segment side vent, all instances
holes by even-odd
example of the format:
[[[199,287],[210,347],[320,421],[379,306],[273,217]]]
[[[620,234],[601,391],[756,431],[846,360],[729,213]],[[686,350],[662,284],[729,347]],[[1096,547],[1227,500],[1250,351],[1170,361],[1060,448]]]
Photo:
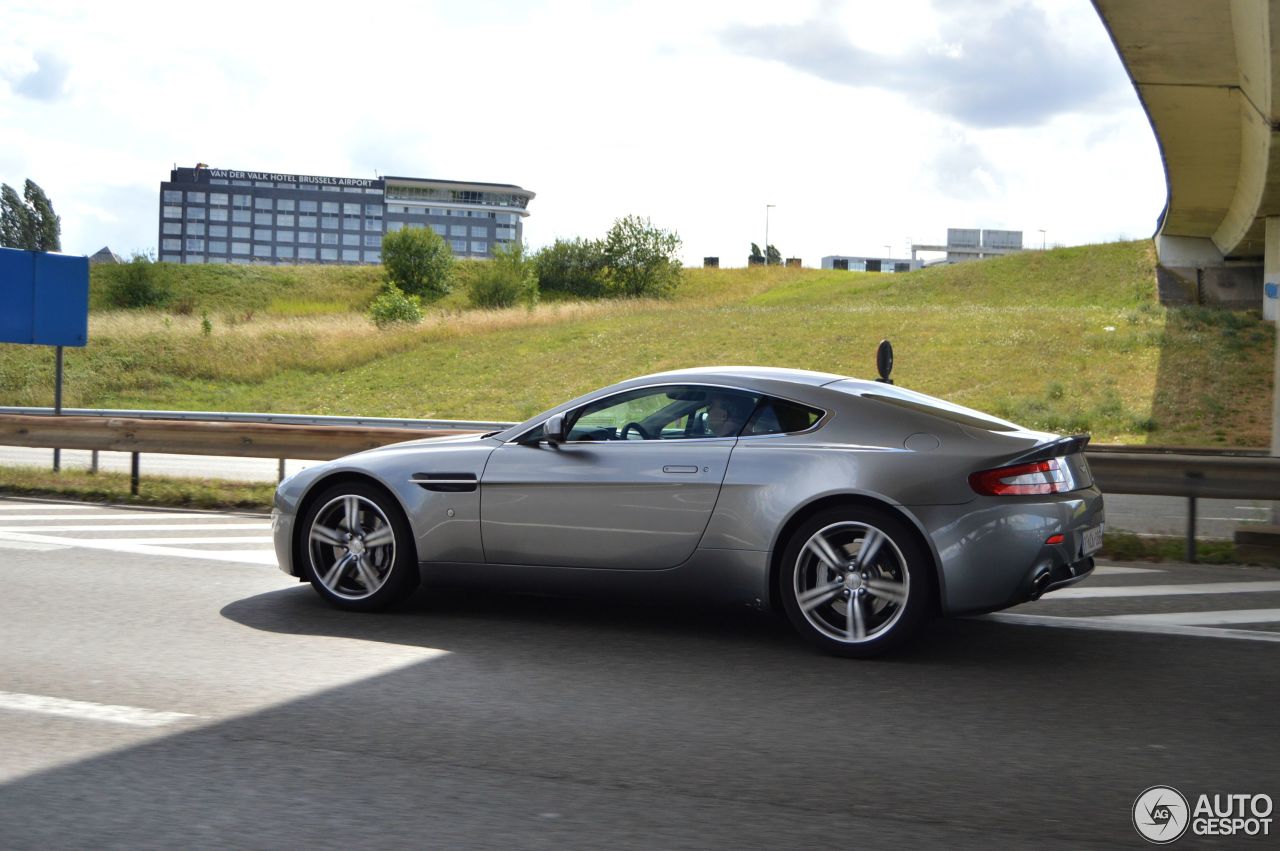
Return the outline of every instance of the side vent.
[[[472,473],[426,473],[420,472],[412,474],[410,482],[428,491],[443,492],[474,492],[478,486],[476,475]]]

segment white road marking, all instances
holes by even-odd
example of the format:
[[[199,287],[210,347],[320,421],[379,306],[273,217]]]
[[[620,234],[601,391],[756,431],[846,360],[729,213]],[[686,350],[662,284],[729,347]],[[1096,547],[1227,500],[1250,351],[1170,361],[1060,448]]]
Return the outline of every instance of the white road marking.
[[[61,538],[53,536],[4,531],[0,531],[0,540],[52,544],[137,554],[200,559],[244,564],[275,565],[277,561],[273,550],[260,550],[222,551],[190,549],[149,544],[132,544],[110,539],[91,539]]]
[[[54,531],[154,531],[177,530],[265,530],[271,528],[271,522],[234,523],[206,522],[198,523],[153,524],[149,523],[127,524],[84,524],[33,526],[0,526],[0,532],[11,533],[20,533]]]
[[[163,546],[169,546],[177,544],[272,544],[273,540],[270,536],[174,537],[155,536],[144,538],[82,538],[68,539],[80,542],[88,541],[100,544],[139,544]]]
[[[5,515],[0,517],[6,524],[17,521],[65,521],[74,522],[87,520],[96,522],[109,520],[124,519],[142,520],[181,519],[190,520],[199,517],[189,512],[159,512],[120,511],[116,512],[102,512],[89,515],[82,514],[68,515],[35,514],[29,515]]]
[[[1280,632],[1270,632],[1148,622],[1136,623],[1102,617],[1063,617],[1004,612],[977,616],[975,619],[1022,625],[1088,630],[1194,637],[1224,638],[1271,643],[1280,643]]]
[[[107,506],[97,505],[68,505],[33,503],[23,503],[19,504],[8,504],[0,505],[0,511],[77,511],[100,510]]]
[[[1109,620],[1133,623],[1150,623],[1196,625],[1254,624],[1280,622],[1280,608],[1263,609],[1225,610],[1218,611],[1130,614],[1102,616]]]
[[[1071,587],[1049,593],[1043,599],[1049,601],[1072,599],[1086,599],[1132,597],[1274,592],[1280,590],[1280,581],[1252,581],[1248,582],[1216,582],[1192,584],[1177,584],[1107,587]]]
[[[0,691],[0,710],[13,710],[144,727],[158,727],[198,717],[187,713],[165,712],[129,706],[102,704],[45,696]]]
[[[1131,574],[1137,574],[1163,572],[1163,569],[1127,567],[1123,566],[1100,565],[1095,567],[1094,574],[1096,576]]]

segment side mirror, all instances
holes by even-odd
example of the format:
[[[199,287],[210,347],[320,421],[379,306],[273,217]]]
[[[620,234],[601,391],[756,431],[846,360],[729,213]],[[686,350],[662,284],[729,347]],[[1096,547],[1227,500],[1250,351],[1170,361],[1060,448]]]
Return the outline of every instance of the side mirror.
[[[564,442],[566,439],[563,414],[555,414],[548,418],[543,427],[543,434],[540,442],[546,442],[555,444]]]

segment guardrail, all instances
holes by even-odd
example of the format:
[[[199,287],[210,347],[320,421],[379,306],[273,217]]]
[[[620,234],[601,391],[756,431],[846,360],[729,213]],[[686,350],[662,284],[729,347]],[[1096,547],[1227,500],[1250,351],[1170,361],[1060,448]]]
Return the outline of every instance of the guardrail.
[[[190,412],[150,412],[71,409],[56,417],[50,409],[0,408],[0,445],[132,452],[131,491],[137,494],[140,453],[219,455],[280,459],[281,475],[285,458],[327,460],[382,445],[414,439],[502,430],[512,423],[255,414],[216,414],[220,421],[199,420]],[[1090,446],[1086,453],[1097,484],[1106,493],[1184,497],[1188,499],[1187,560],[1195,561],[1196,499],[1204,498],[1280,499],[1280,457],[1267,456],[1265,450],[1112,446]],[[5,413],[16,410],[41,413]]]

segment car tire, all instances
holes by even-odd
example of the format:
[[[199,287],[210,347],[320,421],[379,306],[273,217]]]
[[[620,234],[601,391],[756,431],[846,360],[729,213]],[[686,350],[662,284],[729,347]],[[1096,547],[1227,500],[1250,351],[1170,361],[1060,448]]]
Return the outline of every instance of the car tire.
[[[789,620],[801,635],[825,651],[840,656],[865,658],[879,655],[902,645],[916,635],[930,613],[933,563],[928,552],[904,521],[887,510],[861,506],[824,509],[802,523],[786,544],[777,578],[779,595]]]
[[[380,611],[402,601],[414,591],[419,581],[416,549],[408,522],[398,503],[383,489],[367,483],[345,482],[326,488],[312,500],[298,527],[298,551],[305,576],[320,595],[338,608],[355,611]]]

